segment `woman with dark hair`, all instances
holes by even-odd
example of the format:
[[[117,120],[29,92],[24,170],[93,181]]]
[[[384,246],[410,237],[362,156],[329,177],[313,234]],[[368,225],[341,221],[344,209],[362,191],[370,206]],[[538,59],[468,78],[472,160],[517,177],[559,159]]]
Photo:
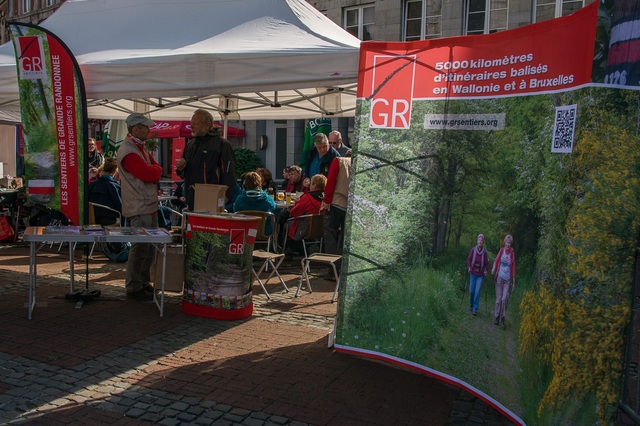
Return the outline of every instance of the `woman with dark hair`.
[[[256,169],[256,173],[261,176],[262,182],[262,190],[266,192],[273,198],[275,198],[277,191],[277,184],[273,181],[273,177],[271,172],[267,168],[261,167]]]
[[[469,308],[474,316],[477,314],[482,284],[484,278],[488,272],[488,254],[484,246],[484,234],[478,234],[477,241],[477,245],[472,248],[467,259],[467,267],[469,275],[470,306]]]
[[[107,158],[102,166],[102,170],[99,177],[89,185],[88,194],[89,202],[100,204],[107,206],[121,212],[122,208],[121,190],[120,183],[114,179],[114,175],[118,172],[118,168],[116,160],[111,158]],[[112,225],[116,223],[118,215],[114,212],[96,207],[95,212],[96,223],[102,225]]]

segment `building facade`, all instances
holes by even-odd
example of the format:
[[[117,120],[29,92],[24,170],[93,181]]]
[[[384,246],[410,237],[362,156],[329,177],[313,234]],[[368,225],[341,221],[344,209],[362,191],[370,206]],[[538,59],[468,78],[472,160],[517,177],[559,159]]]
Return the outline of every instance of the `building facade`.
[[[362,40],[395,41],[408,41],[435,38],[488,33],[516,28],[525,25],[567,15],[585,6],[595,0],[380,0],[376,1],[358,0],[307,0],[310,4],[351,33]],[[0,41],[4,43],[9,41],[7,22],[13,21],[28,22],[36,24],[45,19],[59,7],[65,0],[0,0]]]
[[[387,0],[377,1],[355,0],[307,0],[317,9],[351,33],[362,40],[391,41],[409,41],[465,35],[484,34],[516,28],[525,25],[567,15],[594,1],[595,0]]]
[[[8,31],[7,23],[13,21],[37,24],[44,20],[56,10],[64,0],[0,0],[0,25],[2,30],[0,36],[0,40],[2,44],[10,41],[10,37]]]

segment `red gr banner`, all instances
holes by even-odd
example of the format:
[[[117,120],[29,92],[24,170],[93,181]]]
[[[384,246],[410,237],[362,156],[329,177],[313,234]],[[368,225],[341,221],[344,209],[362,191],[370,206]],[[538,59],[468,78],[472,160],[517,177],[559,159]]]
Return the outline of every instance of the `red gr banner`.
[[[27,24],[11,23],[10,29],[15,49],[19,80],[22,121],[25,139],[24,149],[26,182],[30,198],[36,203],[47,205],[61,212],[71,223],[80,224],[84,215],[85,171],[85,152],[84,144],[87,139],[86,102],[82,77],[74,58],[62,41],[44,29]]]
[[[371,99],[370,127],[396,128],[408,128],[412,99],[467,99],[557,92],[589,84],[594,56],[594,45],[598,7],[595,2],[569,16],[484,36],[469,36],[411,42],[365,42],[361,46],[358,98]]]

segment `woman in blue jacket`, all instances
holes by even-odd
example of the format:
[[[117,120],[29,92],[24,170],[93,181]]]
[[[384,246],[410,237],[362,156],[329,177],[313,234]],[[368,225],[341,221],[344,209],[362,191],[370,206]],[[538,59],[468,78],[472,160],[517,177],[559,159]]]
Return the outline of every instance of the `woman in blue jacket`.
[[[269,196],[262,188],[262,179],[257,172],[249,172],[245,174],[244,184],[244,188],[237,197],[233,206],[233,211],[236,212],[246,210],[257,210],[270,212],[276,214],[277,212],[277,207],[273,197]],[[273,231],[271,221],[267,221],[265,227],[265,235],[270,235]]]

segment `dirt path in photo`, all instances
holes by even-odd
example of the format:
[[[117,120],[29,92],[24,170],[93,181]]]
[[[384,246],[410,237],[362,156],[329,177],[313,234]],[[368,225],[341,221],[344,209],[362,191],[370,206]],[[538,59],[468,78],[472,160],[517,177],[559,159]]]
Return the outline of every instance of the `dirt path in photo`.
[[[494,324],[495,290],[493,279],[487,278],[483,284],[480,305],[476,316],[471,315],[469,311],[463,313],[469,316],[468,321],[463,320],[462,324],[469,337],[477,339],[482,348],[478,352],[480,356],[474,357],[479,369],[483,369],[481,390],[500,402],[517,414],[522,412],[519,400],[519,394],[516,379],[518,364],[517,366],[519,321],[515,321],[520,302],[512,295],[509,304],[506,315],[505,327]]]
[[[522,414],[517,381],[518,331],[517,311],[519,306],[519,298],[512,295],[506,317],[506,328],[494,324],[495,291],[493,287],[493,281],[489,278],[483,284],[479,308],[475,317],[469,310],[469,297],[468,290],[463,296],[461,292],[457,293],[458,300],[455,304],[455,308],[451,313],[451,320],[444,329],[439,340],[431,349],[427,356],[426,365],[439,371],[455,376],[499,402],[517,415]]]

